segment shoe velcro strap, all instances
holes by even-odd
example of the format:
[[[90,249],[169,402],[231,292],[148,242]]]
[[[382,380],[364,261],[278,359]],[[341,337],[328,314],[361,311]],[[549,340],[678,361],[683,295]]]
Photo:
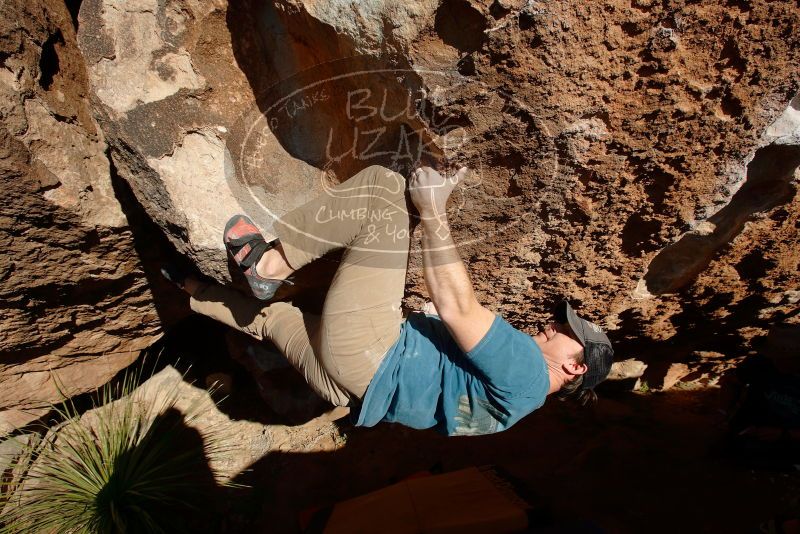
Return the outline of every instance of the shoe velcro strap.
[[[270,250],[279,244],[278,238],[267,243],[261,238],[250,240],[251,245],[251,249],[243,259],[238,263],[246,269],[257,263],[266,251]]]
[[[263,237],[257,234],[248,234],[241,237],[235,238],[231,238],[227,240],[227,245],[230,247],[241,247],[245,245],[252,244],[253,242],[264,241]],[[276,246],[281,242],[277,237],[271,241],[267,243],[268,247],[266,250],[270,250]]]
[[[262,239],[250,241],[250,249],[245,257],[239,262],[241,266],[246,269],[250,268],[259,261],[264,253],[271,247]]]
[[[247,245],[259,240],[263,241],[263,237],[256,233],[252,233],[236,238],[230,238],[227,242],[229,246],[240,247]]]

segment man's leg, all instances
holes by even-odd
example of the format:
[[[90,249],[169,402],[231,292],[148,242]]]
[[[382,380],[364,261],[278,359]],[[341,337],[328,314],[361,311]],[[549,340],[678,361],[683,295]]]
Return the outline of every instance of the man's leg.
[[[341,387],[355,396],[361,398],[385,354],[398,338],[402,321],[400,306],[404,291],[409,245],[409,220],[405,192],[405,179],[399,174],[377,165],[365,169],[320,197],[276,220],[275,230],[281,241],[283,254],[291,268],[297,269],[332,250],[343,247],[347,248],[327,295],[319,332],[312,340],[319,361],[330,377]]]
[[[274,303],[265,307],[263,302],[251,297],[247,297],[235,290],[215,284],[198,284],[190,290],[191,295],[190,304],[193,310],[246,333],[259,340],[267,338],[272,341],[288,360],[303,376],[312,389],[323,398],[337,406],[347,406],[351,396],[332,380],[315,355],[309,339],[309,331],[315,334],[318,330],[317,319],[303,315],[300,310],[290,304],[283,302]]]

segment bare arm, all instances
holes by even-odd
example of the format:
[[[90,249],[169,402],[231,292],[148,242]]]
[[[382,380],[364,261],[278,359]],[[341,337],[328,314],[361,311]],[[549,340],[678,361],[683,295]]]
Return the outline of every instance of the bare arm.
[[[467,169],[463,167],[453,178],[444,178],[436,171],[427,166],[413,172],[410,182],[411,198],[420,214],[423,228],[423,258],[424,276],[430,297],[440,317],[461,349],[466,352],[475,347],[488,331],[495,317],[491,311],[480,305],[476,298],[468,273],[459,255],[451,234],[445,210],[447,199],[458,181],[466,175]]]

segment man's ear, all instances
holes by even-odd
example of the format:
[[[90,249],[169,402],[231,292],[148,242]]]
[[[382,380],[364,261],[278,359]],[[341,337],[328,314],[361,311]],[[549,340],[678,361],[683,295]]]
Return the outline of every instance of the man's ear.
[[[565,369],[569,374],[576,375],[580,375],[585,374],[588,370],[587,364],[583,363],[578,364],[575,360],[571,360],[564,364]]]

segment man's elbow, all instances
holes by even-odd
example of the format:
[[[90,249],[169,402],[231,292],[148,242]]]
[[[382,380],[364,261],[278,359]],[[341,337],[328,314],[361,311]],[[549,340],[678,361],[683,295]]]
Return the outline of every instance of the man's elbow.
[[[471,299],[454,299],[439,303],[435,303],[436,308],[440,317],[444,322],[457,321],[463,318],[471,316],[480,305],[475,298]]]

